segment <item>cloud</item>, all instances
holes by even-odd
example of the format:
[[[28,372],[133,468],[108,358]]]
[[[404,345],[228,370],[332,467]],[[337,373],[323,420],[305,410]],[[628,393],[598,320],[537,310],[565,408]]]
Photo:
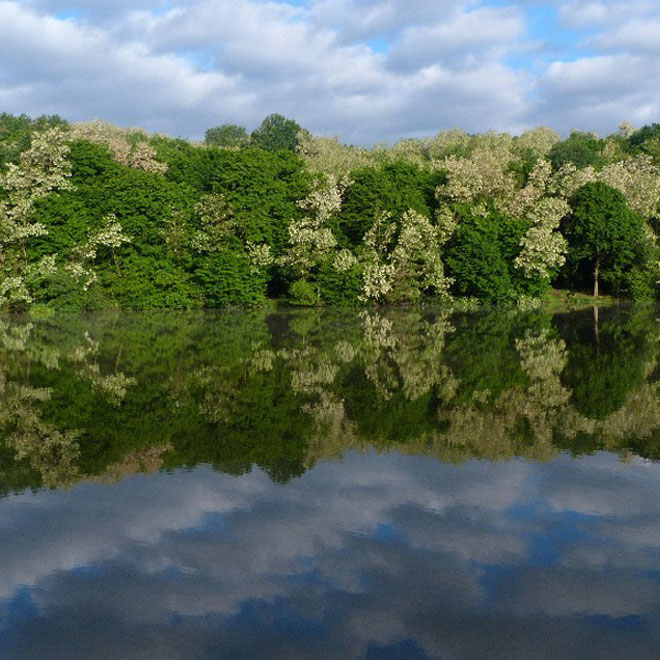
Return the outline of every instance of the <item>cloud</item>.
[[[617,54],[586,58],[570,62],[553,62],[536,83],[538,98],[535,110],[540,116],[549,117],[553,116],[559,125],[586,130],[595,130],[603,133],[612,132],[612,122],[614,117],[624,118],[634,124],[640,125],[654,121],[660,114],[660,96],[657,91],[656,81],[660,80],[660,65],[652,58],[626,54]],[[566,100],[562,105],[559,99]]]
[[[46,112],[58,112],[73,120],[109,116],[120,124],[143,124],[150,128],[180,132],[185,126],[184,115],[194,109],[207,115],[209,121],[213,113],[229,106],[236,111],[250,99],[229,75],[219,72],[198,72],[183,58],[174,54],[153,53],[146,45],[135,41],[116,42],[103,30],[26,11],[13,2],[0,2],[0,55],[5,63],[0,78],[0,93],[11,110],[22,110],[36,115]]]
[[[600,28],[617,26],[623,21],[635,16],[658,16],[658,5],[652,0],[631,0],[625,3],[618,0],[583,2],[575,0],[561,3],[558,8],[559,19],[567,27],[577,29]]]
[[[435,4],[420,0],[320,0],[311,4],[310,14],[315,23],[329,25],[344,32],[352,29],[359,38],[397,31],[407,25],[420,25],[445,19],[476,3],[467,3],[460,0],[444,0]]]
[[[524,34],[524,15],[516,8],[507,7],[503,8],[485,8],[465,13],[459,13],[444,21],[428,25],[416,25],[403,30],[397,42],[390,51],[387,63],[395,69],[412,71],[441,62],[445,64],[452,64],[459,69],[474,69],[479,63],[483,66],[486,62],[496,62],[503,53]]]
[[[267,113],[277,112],[290,116],[315,133],[340,134],[345,140],[367,143],[423,135],[458,125],[472,132],[490,129],[518,131],[545,123],[565,132],[574,127],[613,131],[623,118],[640,123],[657,119],[660,103],[660,73],[656,65],[660,8],[648,0],[629,2],[525,2],[494,5],[484,0],[317,0],[313,2],[240,0],[120,0],[110,3],[99,0],[0,0],[0,102],[4,111],[33,113],[56,112],[75,121],[100,117],[122,125],[135,125],[198,139],[209,126],[231,121],[253,129]],[[542,35],[532,25],[533,12],[540,7],[556,12],[556,25]],[[560,59],[556,53],[571,53]]]
[[[643,56],[660,53],[660,19],[634,19],[627,21],[613,29],[609,30],[598,35],[586,42],[587,46],[609,51],[623,50],[629,53],[635,53]]]

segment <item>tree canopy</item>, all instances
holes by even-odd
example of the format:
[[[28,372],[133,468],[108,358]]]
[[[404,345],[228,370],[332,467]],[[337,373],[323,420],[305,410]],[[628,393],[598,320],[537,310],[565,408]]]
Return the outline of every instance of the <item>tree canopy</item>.
[[[624,281],[624,273],[632,264],[643,236],[643,227],[641,219],[629,208],[622,193],[601,181],[584,184],[571,199],[572,212],[565,222],[565,233],[569,241],[569,266],[577,270],[584,264],[593,269],[594,297],[599,295],[600,277],[617,287],[621,287]]]
[[[232,124],[224,124],[222,125],[208,129],[205,134],[205,143],[208,145],[222,147],[246,147],[251,138],[244,127]]]
[[[298,135],[301,131],[301,127],[295,120],[287,118],[279,114],[271,114],[264,119],[259,127],[253,131],[250,137],[254,146],[273,152],[282,150],[291,151],[296,151],[298,140]]]
[[[660,278],[660,166],[652,155],[658,131],[652,126],[636,131],[627,126],[608,138],[576,132],[566,139],[544,127],[516,136],[492,132],[475,136],[456,130],[370,149],[343,145],[337,139],[315,137],[281,115],[269,115],[251,137],[239,126],[227,124],[208,130],[206,145],[97,121],[69,125],[59,118],[0,115],[0,151],[7,156],[0,170],[0,309],[22,310],[34,305],[73,308],[184,308],[266,304],[267,298],[283,298],[300,305],[366,305],[466,298],[507,304],[536,305],[551,285],[650,299],[657,297]]]
[[[602,152],[605,145],[604,141],[597,138],[594,134],[585,132],[573,131],[568,138],[554,144],[549,153],[550,160],[554,169],[558,170],[564,165],[571,163],[580,168],[602,164]]]

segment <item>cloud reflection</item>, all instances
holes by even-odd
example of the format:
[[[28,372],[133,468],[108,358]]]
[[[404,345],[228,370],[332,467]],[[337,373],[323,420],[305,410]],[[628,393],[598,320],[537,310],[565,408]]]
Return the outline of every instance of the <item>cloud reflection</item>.
[[[660,504],[654,494],[660,466],[637,460],[625,464],[605,453],[573,460],[564,454],[551,463],[470,461],[457,467],[429,458],[352,453],[339,462],[323,461],[300,478],[278,487],[260,470],[234,478],[206,468],[132,477],[112,486],[80,485],[70,491],[27,493],[5,498],[0,509],[0,656],[24,660],[58,658],[494,658],[655,658],[660,635],[660,534],[650,533],[660,520]]]

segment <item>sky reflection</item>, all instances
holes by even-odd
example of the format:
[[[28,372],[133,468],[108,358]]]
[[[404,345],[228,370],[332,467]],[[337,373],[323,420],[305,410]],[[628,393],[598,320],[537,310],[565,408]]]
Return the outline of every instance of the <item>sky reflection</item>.
[[[565,454],[546,464],[517,459],[498,463],[472,460],[458,466],[423,457],[349,453],[340,461],[322,461],[299,478],[280,486],[259,470],[236,477],[201,467],[194,470],[132,476],[115,485],[80,484],[68,491],[42,491],[9,496],[0,502],[0,657],[25,660],[119,658],[503,658],[656,658],[660,637],[660,502],[656,496],[660,465],[635,458],[625,463],[605,452],[574,460]]]

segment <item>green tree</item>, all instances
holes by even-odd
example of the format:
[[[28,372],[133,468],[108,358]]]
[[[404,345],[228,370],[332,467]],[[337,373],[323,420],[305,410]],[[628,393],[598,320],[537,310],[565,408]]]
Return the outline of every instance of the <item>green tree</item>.
[[[200,149],[190,146],[172,155],[166,177],[172,182],[189,185],[199,193],[217,193],[222,195],[233,210],[237,228],[246,239],[254,243],[268,242],[276,256],[280,254],[288,238],[288,226],[291,220],[302,216],[302,211],[296,203],[309,193],[310,179],[299,156],[289,152],[270,153],[254,149],[244,150]]]
[[[520,246],[528,226],[525,221],[511,218],[492,208],[487,209],[485,214],[466,205],[456,205],[459,217],[457,229],[448,244],[446,260],[449,274],[454,280],[454,291],[457,295],[481,298],[494,302],[503,302],[510,301],[521,294],[536,296],[543,290],[543,277],[537,275],[526,277],[516,266],[516,259],[520,252]]]
[[[563,232],[569,242],[568,257],[569,269],[578,274],[585,265],[593,269],[593,286],[594,296],[599,296],[601,276],[617,288],[621,286],[625,272],[629,270],[633,264],[643,235],[643,222],[628,206],[624,196],[617,190],[601,182],[592,182],[581,187],[573,197],[571,201],[572,212],[564,222]]]
[[[649,141],[660,138],[660,123],[654,123],[649,125],[644,126],[630,135],[628,142],[633,151],[638,151],[643,148],[644,144]]]
[[[277,114],[271,114],[264,119],[261,124],[251,135],[251,139],[254,146],[273,152],[282,150],[295,152],[298,142],[298,135],[301,130],[301,126],[294,120],[285,118],[284,116]]]
[[[644,126],[627,137],[626,142],[629,152],[636,155],[641,153],[650,155],[653,159],[655,163],[660,163],[660,123],[654,123],[649,125]]]
[[[207,145],[221,147],[245,147],[249,143],[250,138],[245,128],[241,126],[232,124],[225,124],[208,129],[205,134],[205,142]]]
[[[549,157],[554,169],[558,171],[564,164],[572,163],[580,169],[589,166],[597,166],[603,163],[602,152],[605,145],[605,141],[599,138],[592,133],[587,132],[573,131],[570,136],[566,139],[553,145],[549,153]]]

